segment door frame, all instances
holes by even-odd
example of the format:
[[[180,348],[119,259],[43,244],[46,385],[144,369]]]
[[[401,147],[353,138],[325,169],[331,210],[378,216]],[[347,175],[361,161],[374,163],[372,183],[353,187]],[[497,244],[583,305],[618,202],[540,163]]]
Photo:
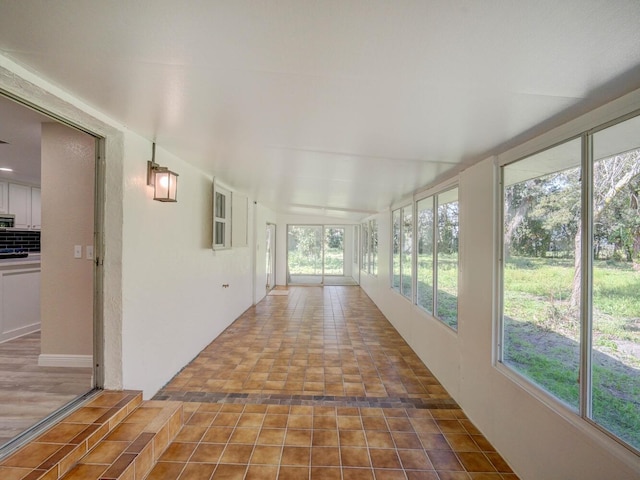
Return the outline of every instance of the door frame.
[[[271,260],[267,269],[266,274],[268,279],[270,278],[271,282],[267,281],[266,286],[266,292],[268,293],[276,286],[277,254],[276,246],[277,244],[277,224],[270,222],[266,222],[266,231],[269,231],[269,239],[270,239],[268,251],[267,249],[267,243],[265,238],[265,250],[266,260],[269,261],[269,254],[271,254]]]
[[[33,84],[25,81],[17,82],[19,93],[14,93],[4,88],[4,84],[0,75],[0,96],[15,102],[24,107],[35,111],[58,123],[91,136],[95,139],[94,198],[94,250],[93,273],[94,284],[93,293],[93,351],[92,384],[87,391],[54,411],[0,447],[0,459],[32,440],[87,400],[104,388],[105,377],[104,358],[104,341],[105,337],[104,326],[104,284],[105,221],[106,161],[106,151],[107,137],[55,113],[50,109],[41,105],[47,96],[50,101],[54,99],[67,105],[63,100],[59,100],[51,94],[42,95]],[[77,109],[73,106],[74,112],[98,122],[102,123]],[[42,101],[34,102],[27,100],[28,95]],[[0,66],[0,73],[4,70]]]

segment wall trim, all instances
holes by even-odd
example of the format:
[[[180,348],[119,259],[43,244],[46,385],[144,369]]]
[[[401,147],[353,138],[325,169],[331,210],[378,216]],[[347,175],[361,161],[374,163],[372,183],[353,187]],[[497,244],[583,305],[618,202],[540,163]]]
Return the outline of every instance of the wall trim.
[[[93,355],[53,354],[40,354],[38,358],[38,365],[46,367],[70,367],[93,368]]]

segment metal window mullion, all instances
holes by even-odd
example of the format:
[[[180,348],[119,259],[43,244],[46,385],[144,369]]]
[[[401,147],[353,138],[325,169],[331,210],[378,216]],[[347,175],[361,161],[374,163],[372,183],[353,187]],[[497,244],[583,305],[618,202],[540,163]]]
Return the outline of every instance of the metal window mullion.
[[[394,235],[395,225],[394,214],[394,210],[391,211],[390,245],[391,249],[390,262],[390,278],[391,288],[395,290],[395,270],[394,259],[395,255],[394,246]]]
[[[418,256],[417,251],[417,233],[418,228],[417,203],[415,200],[412,204],[412,225],[413,223],[412,232],[412,300],[412,304],[417,305],[417,260]]]
[[[434,317],[439,318],[438,311],[438,301],[437,297],[438,285],[438,252],[437,243],[439,227],[439,195],[434,195],[432,204],[433,208],[432,248],[432,255],[433,259],[432,266],[432,287],[433,291],[432,298],[432,312]]]
[[[580,415],[585,418],[590,418],[592,414],[592,357],[591,353],[592,339],[592,315],[593,255],[593,139],[591,135],[584,134],[582,138],[582,180],[581,205],[582,209],[581,216],[582,227],[581,244],[581,288],[580,323],[581,327],[580,338],[580,350],[581,354],[580,363]]]
[[[504,167],[499,167],[498,172],[498,206],[499,204],[496,231],[496,238],[498,239],[497,252],[498,265],[497,272],[497,293],[496,298],[498,330],[497,331],[497,346],[496,357],[498,362],[503,362],[504,328],[504,270],[505,266],[504,253],[504,237],[505,233],[504,226],[505,207],[504,200]]]

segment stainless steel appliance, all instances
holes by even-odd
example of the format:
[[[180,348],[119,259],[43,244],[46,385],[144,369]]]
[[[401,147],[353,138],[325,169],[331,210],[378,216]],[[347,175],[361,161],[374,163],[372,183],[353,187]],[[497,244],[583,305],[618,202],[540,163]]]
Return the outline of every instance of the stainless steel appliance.
[[[15,215],[11,214],[0,214],[0,228],[13,228],[15,223]]]

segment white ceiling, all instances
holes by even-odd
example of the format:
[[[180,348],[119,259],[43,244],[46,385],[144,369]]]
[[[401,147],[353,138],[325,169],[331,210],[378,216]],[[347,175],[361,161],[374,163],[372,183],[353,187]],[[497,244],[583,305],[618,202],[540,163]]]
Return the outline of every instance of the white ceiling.
[[[640,87],[640,2],[636,0],[444,0],[440,1],[336,0],[235,0],[217,1],[137,0],[87,1],[67,0],[0,0],[0,51],[166,149],[280,211],[321,211],[362,217],[365,212],[382,210],[403,196],[460,168],[536,135],[569,118]]]

